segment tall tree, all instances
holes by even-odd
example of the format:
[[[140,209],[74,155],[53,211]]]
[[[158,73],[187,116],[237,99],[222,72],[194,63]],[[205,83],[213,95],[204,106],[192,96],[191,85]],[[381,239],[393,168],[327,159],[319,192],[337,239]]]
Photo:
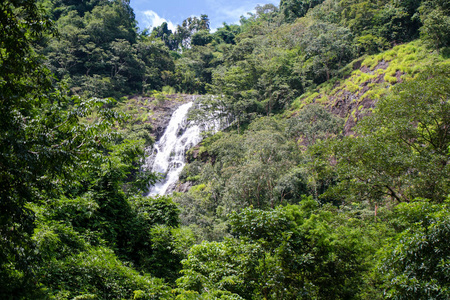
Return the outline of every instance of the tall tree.
[[[306,60],[304,68],[306,73],[311,73],[308,77],[312,77],[316,83],[320,83],[329,80],[335,71],[339,69],[349,62],[353,57],[353,36],[349,29],[329,23],[316,22],[308,28],[302,39],[302,44],[305,50],[305,60]]]
[[[438,202],[442,202],[450,191],[450,155],[449,151],[450,141],[450,75],[446,67],[435,67],[435,69],[424,72],[414,79],[396,86],[392,94],[378,102],[375,112],[370,116],[365,117],[358,125],[357,138],[345,138],[342,142],[338,142],[334,148],[338,160],[337,169],[340,175],[338,189],[338,194],[356,197],[362,200],[381,200],[387,197],[399,202],[408,202],[417,197],[423,197]]]
[[[2,298],[34,298],[30,294],[38,291],[38,281],[32,279],[35,255],[30,237],[33,231],[33,223],[34,215],[27,205],[55,195],[60,191],[59,185],[66,184],[72,180],[74,174],[80,171],[90,162],[94,165],[94,156],[102,150],[104,144],[111,136],[103,130],[113,125],[116,115],[102,106],[107,102],[100,100],[81,101],[77,98],[69,99],[63,90],[52,88],[53,79],[32,48],[50,29],[50,23],[43,15],[34,0],[7,0],[0,3],[0,29],[2,36],[0,43],[0,102],[2,110],[2,117],[0,121],[0,208],[0,246],[2,250],[0,256],[0,282]],[[100,121],[93,124],[82,124],[79,119],[90,114],[96,109]],[[74,103],[73,108],[68,109],[69,100]]]
[[[450,6],[447,1],[426,1],[420,8],[421,15],[421,19],[424,25],[420,28],[421,36],[424,40],[434,48],[439,51],[442,47],[450,47]]]
[[[177,30],[175,34],[178,40],[182,47],[186,48],[190,48],[192,35],[199,31],[204,30],[209,32],[210,28],[210,20],[206,14],[202,14],[199,18],[195,16],[193,17],[189,17],[182,22],[182,24],[177,26]]]
[[[167,22],[163,22],[160,26],[154,27],[150,36],[161,39],[164,43],[169,49],[170,50],[177,50],[179,46],[178,41],[177,41],[175,36],[172,31],[168,27],[168,26]]]
[[[280,10],[284,15],[285,21],[292,22],[296,19],[305,16],[309,9],[323,2],[325,0],[281,0],[280,5]]]

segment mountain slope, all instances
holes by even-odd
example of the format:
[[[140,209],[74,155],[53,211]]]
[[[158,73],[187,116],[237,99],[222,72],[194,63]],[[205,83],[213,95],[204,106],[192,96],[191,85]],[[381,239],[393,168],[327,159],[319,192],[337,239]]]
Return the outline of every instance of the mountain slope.
[[[380,97],[387,94],[392,86],[412,78],[425,69],[441,65],[450,66],[450,60],[445,58],[430,50],[419,40],[400,45],[379,54],[366,56],[357,59],[341,70],[338,76],[320,85],[315,89],[307,92],[295,100],[286,114],[291,115],[299,114],[304,106],[313,103],[317,103],[326,106],[329,111],[345,119],[344,134],[349,135],[354,133],[352,129],[356,123],[373,109]]]

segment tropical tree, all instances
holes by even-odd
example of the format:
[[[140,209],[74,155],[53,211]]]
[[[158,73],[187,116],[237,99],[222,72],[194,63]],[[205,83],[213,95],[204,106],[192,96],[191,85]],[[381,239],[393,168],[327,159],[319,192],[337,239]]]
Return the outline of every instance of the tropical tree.
[[[338,162],[337,167],[340,182],[336,191],[347,195],[351,194],[360,199],[380,200],[387,197],[399,202],[408,202],[417,197],[424,197],[441,203],[449,193],[449,187],[450,104],[449,99],[450,91],[449,87],[450,79],[448,69],[443,66],[423,72],[414,79],[403,83],[396,86],[392,94],[378,102],[375,112],[370,116],[363,119],[357,127],[357,138],[349,138],[335,144],[334,149]]]
[[[450,15],[449,17],[450,8],[445,1],[439,1],[433,2],[429,1],[425,1],[420,9],[421,15],[421,20],[423,25],[420,29],[422,39],[423,39],[434,48],[439,51],[441,48],[450,46],[450,37],[449,33],[450,29]]]
[[[316,22],[308,28],[305,34],[302,38],[302,43],[305,53],[305,65],[303,68],[307,78],[311,78],[316,83],[320,83],[330,79],[334,74],[334,72],[340,69],[352,59],[354,54],[353,43],[353,37],[351,31],[344,27],[337,26],[331,23]]]
[[[66,95],[64,88],[53,88],[50,72],[43,65],[39,56],[35,54],[33,47],[49,30],[49,21],[45,19],[34,1],[20,1],[10,0],[0,3],[0,31],[2,29],[0,71],[0,98],[3,114],[1,121],[0,172],[1,199],[0,225],[2,254],[0,256],[0,277],[3,297],[33,297],[28,294],[38,290],[38,281],[32,279],[36,264],[31,237],[34,226],[34,214],[29,205],[54,197],[61,192],[61,185],[69,185],[87,168],[94,168],[101,163],[101,154],[113,137],[107,129],[115,125],[120,118],[118,114],[106,108],[109,101],[96,99],[82,100],[77,97],[71,98]],[[92,115],[95,111],[98,121],[90,123],[80,122],[80,119]]]
[[[235,238],[227,239],[223,242],[204,242],[193,247],[187,259],[183,261],[182,276],[176,281],[179,287],[205,296],[212,291],[225,293],[237,298],[236,294],[242,298],[263,299],[355,299],[362,285],[362,272],[368,269],[362,262],[364,258],[363,251],[370,249],[360,240],[361,231],[345,225],[332,210],[318,209],[316,201],[304,197],[299,206],[285,206],[266,211],[247,208],[239,213],[231,213],[230,218],[231,232]],[[337,228],[333,223],[334,219],[341,224]]]
[[[449,283],[450,275],[448,267],[450,260],[450,248],[448,244],[448,238],[450,234],[448,200],[443,204],[438,204],[422,199],[417,199],[410,203],[402,203],[395,208],[393,217],[398,223],[399,232],[392,241],[381,250],[377,271],[383,284],[384,294],[387,299],[422,299],[426,298],[445,299],[450,297],[450,287]]]
[[[323,2],[325,0],[280,0],[280,11],[283,13],[285,21],[289,22],[293,22],[298,18],[303,17],[308,11],[310,9]]]

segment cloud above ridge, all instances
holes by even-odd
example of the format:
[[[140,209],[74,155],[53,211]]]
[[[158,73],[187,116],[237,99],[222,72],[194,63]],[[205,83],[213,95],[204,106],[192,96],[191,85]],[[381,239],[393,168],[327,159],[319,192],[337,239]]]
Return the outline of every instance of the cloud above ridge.
[[[155,27],[159,26],[163,23],[165,22],[168,24],[168,28],[173,31],[175,31],[176,27],[171,21],[161,17],[155,12],[151,10],[145,10],[147,11],[137,12],[142,15],[142,19],[141,20],[145,28],[149,28],[150,30]]]

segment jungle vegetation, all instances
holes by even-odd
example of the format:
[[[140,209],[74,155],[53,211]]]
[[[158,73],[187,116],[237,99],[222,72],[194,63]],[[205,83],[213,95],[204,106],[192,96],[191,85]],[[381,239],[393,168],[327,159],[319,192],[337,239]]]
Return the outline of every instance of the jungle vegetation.
[[[450,299],[450,2],[446,0],[281,0],[278,7],[270,4],[256,7],[255,12],[241,17],[240,24],[226,24],[212,32],[207,14],[188,18],[173,32],[164,24],[151,30],[139,31],[129,0],[5,0],[0,2],[0,229],[0,299]],[[187,153],[189,161],[179,180],[191,188],[186,192],[157,197],[144,197],[145,190],[158,179],[158,175],[140,170],[146,147],[153,144],[147,111],[132,108],[153,100],[162,105],[170,93],[201,94],[190,117],[199,121],[219,110],[231,125],[218,133],[206,133],[203,141]]]

